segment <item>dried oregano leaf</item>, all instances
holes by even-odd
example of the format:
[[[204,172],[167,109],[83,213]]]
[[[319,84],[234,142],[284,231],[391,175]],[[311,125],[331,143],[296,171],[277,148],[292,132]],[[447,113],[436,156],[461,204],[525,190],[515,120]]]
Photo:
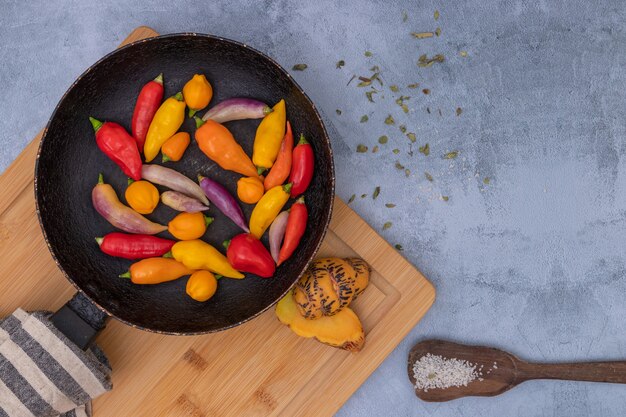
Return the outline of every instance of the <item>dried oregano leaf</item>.
[[[398,161],[396,161],[395,164],[395,168],[399,170],[403,170],[406,168]]]
[[[388,141],[388,137],[385,135],[379,137],[378,142],[381,144],[386,144]]]
[[[408,19],[408,13],[405,11],[403,11],[402,14],[402,22],[406,22]]]
[[[406,177],[409,177],[411,173],[412,172],[408,169],[405,169],[404,172]]]
[[[431,182],[433,181],[433,179],[432,175],[427,172],[424,172],[424,174],[427,180]]]
[[[342,113],[343,112],[339,109],[336,109],[336,113],[337,115],[341,115]]]
[[[396,207],[396,205],[392,203],[387,203],[384,205],[388,208],[392,208]]]
[[[489,177],[485,177],[483,180],[483,182],[485,185],[489,185],[490,183],[490,179]]]
[[[433,32],[411,32],[411,35],[415,38],[420,39],[431,38],[435,35],[434,34]]]
[[[385,119],[384,123],[388,125],[392,125],[396,123],[395,122],[394,118],[390,115],[387,115],[389,116]]]
[[[355,200],[356,196],[355,194],[351,194],[353,195],[349,198],[348,203],[349,204],[353,202]]]
[[[424,145],[419,147],[419,152],[425,155],[426,156],[428,156],[430,153],[429,143],[427,143]]]
[[[419,83],[413,83],[406,86],[410,89],[414,89],[418,87],[419,87]]]
[[[437,54],[432,57],[433,58],[428,58],[426,54],[424,54],[419,57],[417,66],[422,67],[429,67],[433,65],[435,63],[441,63],[445,61],[445,57],[441,54]]]
[[[372,197],[374,200],[379,196],[380,192],[380,186],[376,186],[374,191]]]
[[[437,22],[438,18],[439,20],[440,14],[438,10],[435,10],[434,13],[434,18]]]
[[[442,196],[441,198],[442,200],[447,202],[448,200],[449,202],[449,197],[447,196]]]
[[[457,107],[456,111],[456,115],[459,116],[462,114],[462,108],[458,107]]]
[[[422,90],[423,94],[428,95],[430,94],[430,89],[424,89]]]
[[[441,32],[441,28],[439,27],[437,27],[435,31],[435,35],[438,37],[440,36]]]
[[[400,244],[395,244],[395,246],[394,246],[396,250],[401,251],[403,251],[403,246]]]
[[[375,91],[369,91],[365,93],[366,97],[367,97],[368,101],[374,103],[373,97],[373,93],[374,94],[378,93]]]
[[[370,85],[371,85],[372,81],[370,80],[366,80],[368,81],[362,81],[357,84],[357,87],[366,87]]]
[[[386,230],[392,227],[392,222],[385,222],[383,226],[383,230]]]
[[[345,61],[343,60],[339,60],[336,64],[336,68],[338,69],[344,66],[345,65]]]
[[[453,159],[457,157],[459,152],[457,151],[452,151],[447,153],[442,157],[445,159]]]
[[[363,115],[360,120],[360,123],[364,123],[368,121],[369,119],[370,118],[366,115]]]
[[[399,154],[400,150],[396,148],[395,150],[394,148],[392,152],[395,154]]]
[[[359,144],[356,149],[357,152],[360,153],[364,153],[368,151],[368,147],[362,144]]]
[[[396,85],[392,85],[389,87],[392,92],[397,92],[399,91],[399,87]]]
[[[463,57],[467,57],[468,55],[469,54],[465,51],[463,50],[459,52],[460,56]]]
[[[377,153],[379,151],[379,147],[377,145],[372,148],[372,153]]]
[[[406,135],[407,137],[411,142],[411,143],[415,143],[416,141],[416,137],[415,133],[411,132]]]
[[[407,129],[405,125],[400,125],[399,128],[402,133],[406,133],[406,132]]]
[[[368,194],[366,193],[364,194],[363,194],[359,197],[362,199],[366,198]]]
[[[373,55],[371,51],[365,51],[364,54],[367,57],[371,57]]]
[[[308,68],[308,65],[306,64],[297,64],[292,67],[292,70],[297,71],[303,71]]]

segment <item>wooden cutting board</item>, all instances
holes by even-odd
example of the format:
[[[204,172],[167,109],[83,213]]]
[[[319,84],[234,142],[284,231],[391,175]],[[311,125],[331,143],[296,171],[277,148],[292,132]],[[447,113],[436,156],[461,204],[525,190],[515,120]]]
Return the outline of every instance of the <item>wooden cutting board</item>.
[[[370,286],[353,306],[362,320],[367,336],[363,352],[353,354],[323,345],[314,340],[299,338],[276,320],[273,309],[244,325],[221,333],[194,337],[160,335],[135,329],[114,320],[110,321],[97,340],[108,356],[113,367],[114,390],[94,401],[95,417],[148,416],[330,416],[336,412],[419,321],[434,301],[435,289],[423,276],[339,198],[335,198],[333,218],[318,256],[360,256],[373,267]],[[36,218],[33,187],[34,164],[41,132],[26,148],[0,178],[0,252],[2,256],[2,272],[0,276],[0,316],[9,315],[17,306],[30,310],[55,310],[66,302],[74,291],[53,262],[44,241]],[[157,35],[151,28],[139,27],[122,44]]]

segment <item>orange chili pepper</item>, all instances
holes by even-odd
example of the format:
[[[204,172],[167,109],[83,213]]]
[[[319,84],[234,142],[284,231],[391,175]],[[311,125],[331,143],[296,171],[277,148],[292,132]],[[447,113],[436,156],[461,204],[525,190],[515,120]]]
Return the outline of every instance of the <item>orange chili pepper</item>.
[[[264,187],[266,191],[278,185],[282,185],[289,176],[291,170],[292,160],[292,153],[294,141],[291,127],[289,121],[287,121],[286,128],[286,133],[284,137],[276,160],[264,182]]]
[[[200,270],[192,274],[189,279],[186,286],[186,293],[194,300],[202,302],[206,301],[214,295],[217,289],[217,279],[210,271]]]
[[[191,275],[194,271],[186,267],[181,263],[171,258],[156,257],[142,260],[132,264],[128,272],[120,275],[121,278],[130,278],[133,283],[138,284],[156,284],[174,280],[186,275]]]
[[[187,148],[190,143],[190,137],[189,133],[185,132],[179,132],[168,139],[163,145],[161,149],[163,155],[162,160],[163,163],[170,161],[179,161],[182,157]]]
[[[260,200],[264,193],[264,187],[262,181],[257,177],[243,177],[238,180],[237,185],[237,194],[239,198],[243,203],[250,204],[255,204]]]
[[[192,240],[200,238],[206,231],[207,226],[211,224],[214,219],[211,217],[204,216],[201,212],[191,213],[184,212],[177,215],[168,225],[168,231],[175,237],[180,240]]]
[[[252,177],[258,177],[257,170],[249,157],[235,139],[229,130],[221,124],[211,120],[203,121],[199,118],[195,116],[196,124],[198,128],[195,133],[195,138],[202,152],[224,169],[239,173],[245,176]]]

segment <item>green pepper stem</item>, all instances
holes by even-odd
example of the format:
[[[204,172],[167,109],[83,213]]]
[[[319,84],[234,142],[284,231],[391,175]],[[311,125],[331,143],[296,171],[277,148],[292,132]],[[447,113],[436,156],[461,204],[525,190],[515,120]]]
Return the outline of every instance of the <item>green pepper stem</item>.
[[[104,184],[103,175],[102,173],[99,173],[98,180],[98,184]]]
[[[257,167],[257,174],[260,175],[267,170],[267,168],[261,167]]]
[[[90,116],[89,119],[95,132],[96,132],[102,127],[103,123],[100,121]]]
[[[292,186],[293,184],[291,183],[289,183],[283,186],[283,191],[288,194],[291,192]]]
[[[306,140],[306,139],[303,133],[302,135],[301,133],[300,138],[298,144],[299,145],[305,145],[310,143]]]
[[[199,174],[198,175],[197,177],[199,182],[201,182],[205,177]]]
[[[178,101],[183,101],[183,96],[181,92],[176,93],[173,97],[174,98]]]
[[[173,258],[173,255],[171,251],[169,251],[162,256],[164,258]]]
[[[189,108],[188,115],[189,118],[195,117],[194,116],[196,113],[198,111],[191,108]]]
[[[160,73],[153,81],[157,83],[162,85],[163,83],[163,73]]]
[[[163,154],[162,157],[162,163],[165,163],[170,161],[171,159],[165,154]]]
[[[134,181],[135,182],[132,178],[128,178],[127,181],[127,185],[131,185]]]
[[[102,237],[96,237],[95,239],[99,246],[101,246],[101,245],[103,242],[104,238]]]
[[[128,271],[124,273],[119,275],[120,278],[131,278],[131,276],[130,271]]]
[[[305,202],[304,196],[302,196],[296,200],[296,203],[300,204],[304,204]]]
[[[229,246],[230,246],[231,240],[227,240],[222,243],[222,244],[225,249],[228,250]]]
[[[200,118],[196,116],[194,118],[196,124],[196,128],[200,128],[202,126],[207,122],[205,121]]]
[[[263,109],[262,111],[264,115],[267,115],[273,112],[273,109],[270,107],[266,105]]]
[[[208,227],[214,220],[214,218],[213,217],[205,216],[204,215],[205,225],[206,226]]]
[[[216,280],[218,280],[224,277],[222,276],[224,275],[219,274],[215,274],[214,276]]]

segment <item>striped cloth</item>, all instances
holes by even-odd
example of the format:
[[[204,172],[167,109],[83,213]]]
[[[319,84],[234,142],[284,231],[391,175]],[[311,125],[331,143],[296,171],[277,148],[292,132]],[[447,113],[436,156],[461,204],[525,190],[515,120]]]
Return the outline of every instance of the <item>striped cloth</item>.
[[[0,322],[0,417],[82,417],[91,416],[90,400],[110,390],[112,386],[110,379],[111,367],[101,350],[95,345],[87,351],[82,351],[57,330],[49,320],[50,313],[44,312],[27,313],[19,308],[11,315]]]

